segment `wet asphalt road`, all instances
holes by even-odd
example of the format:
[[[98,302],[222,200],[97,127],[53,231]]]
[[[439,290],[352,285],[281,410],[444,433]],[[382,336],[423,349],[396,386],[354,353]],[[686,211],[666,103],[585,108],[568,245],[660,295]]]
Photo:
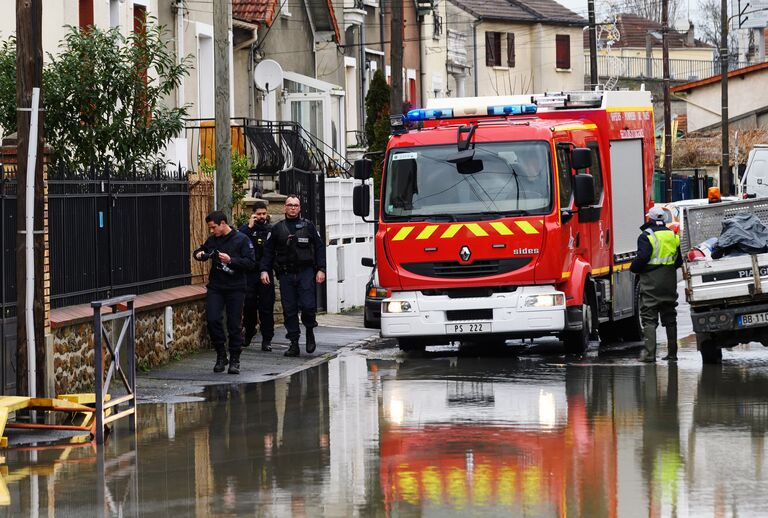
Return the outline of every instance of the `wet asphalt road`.
[[[768,426],[768,354],[758,344],[725,353],[723,366],[703,366],[690,339],[682,348],[678,365],[637,363],[637,345],[590,351],[585,357],[566,357],[557,342],[541,342],[533,347],[514,346],[492,354],[478,349],[434,348],[422,356],[406,356],[387,343],[345,351],[330,361],[285,377],[244,385],[217,385],[204,388],[200,400],[139,406],[140,433],[135,446],[124,422],[117,426],[103,457],[91,446],[7,452],[1,497],[9,516],[466,516],[766,516],[768,512],[768,463],[764,439]]]

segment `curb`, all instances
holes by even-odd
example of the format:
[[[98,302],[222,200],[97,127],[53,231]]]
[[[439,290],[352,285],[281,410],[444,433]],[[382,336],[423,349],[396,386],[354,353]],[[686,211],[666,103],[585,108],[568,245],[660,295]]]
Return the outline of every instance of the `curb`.
[[[318,356],[300,365],[274,376],[255,382],[245,382],[242,384],[261,383],[287,377],[307,369],[315,367],[331,360],[343,353],[365,346],[376,341],[381,340],[381,336],[374,336],[372,337],[363,339],[341,347],[332,352],[325,353],[321,356]]]

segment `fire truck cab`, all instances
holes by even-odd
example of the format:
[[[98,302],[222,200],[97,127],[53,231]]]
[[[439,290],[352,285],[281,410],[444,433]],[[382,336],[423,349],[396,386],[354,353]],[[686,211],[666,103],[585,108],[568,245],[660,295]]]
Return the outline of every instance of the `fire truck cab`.
[[[380,284],[393,293],[382,302],[381,336],[397,338],[401,349],[421,349],[427,345],[461,341],[501,343],[508,339],[559,335],[569,352],[583,352],[600,331],[602,338],[640,339],[638,292],[634,276],[627,270],[635,252],[638,230],[651,203],[654,149],[653,114],[649,91],[581,91],[526,96],[431,99],[427,108],[392,117],[392,134],[384,156],[376,250]],[[370,202],[369,185],[356,186],[353,205],[357,216],[368,217]],[[355,163],[355,178],[370,179],[372,162],[363,158]]]

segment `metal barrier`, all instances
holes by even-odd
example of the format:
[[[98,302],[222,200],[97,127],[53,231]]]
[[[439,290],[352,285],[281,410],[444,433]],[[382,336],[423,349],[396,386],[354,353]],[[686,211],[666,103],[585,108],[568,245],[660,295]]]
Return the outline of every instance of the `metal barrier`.
[[[135,370],[136,365],[135,354],[135,323],[134,300],[137,295],[126,295],[90,303],[93,309],[95,391],[96,397],[96,423],[95,436],[97,444],[104,444],[104,426],[123,417],[129,417],[130,430],[135,432],[136,418]],[[106,399],[112,379],[115,374],[119,375],[127,394]],[[114,346],[110,337],[110,331],[103,326],[107,322],[116,322],[122,319],[122,326]],[[125,343],[127,351],[127,373],[120,364],[120,350]],[[105,376],[104,353],[102,343],[106,346],[109,356],[109,367]],[[102,308],[111,307],[112,313],[102,314]],[[124,403],[129,406],[120,412],[117,407]],[[105,411],[113,410],[106,417]],[[120,309],[122,305],[126,309]]]

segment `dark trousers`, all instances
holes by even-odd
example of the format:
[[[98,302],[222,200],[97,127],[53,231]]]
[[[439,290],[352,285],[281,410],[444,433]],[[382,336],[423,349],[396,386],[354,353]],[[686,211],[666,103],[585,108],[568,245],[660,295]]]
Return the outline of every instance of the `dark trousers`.
[[[223,315],[226,310],[227,332],[229,339],[229,353],[240,353],[242,346],[241,323],[245,294],[244,290],[225,290],[208,287],[206,299],[206,305],[207,325],[212,344],[217,351],[225,350],[226,335],[224,330]]]
[[[256,331],[257,322],[260,326],[260,332],[264,340],[271,341],[274,335],[274,312],[275,294],[274,281],[270,275],[271,284],[267,285],[259,284],[250,288],[246,294],[243,317],[243,327],[246,338],[254,337]]]
[[[280,273],[279,278],[282,304],[283,308],[284,322],[287,332],[287,338],[292,341],[298,340],[301,334],[299,324],[298,314],[301,310],[301,322],[308,328],[317,327],[316,312],[315,274],[313,268],[307,268],[295,273]]]

